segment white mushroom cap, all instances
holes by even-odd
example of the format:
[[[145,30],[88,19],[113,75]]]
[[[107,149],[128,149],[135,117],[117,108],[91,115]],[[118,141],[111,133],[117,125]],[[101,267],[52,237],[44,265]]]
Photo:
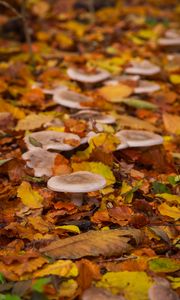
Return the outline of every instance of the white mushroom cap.
[[[41,90],[45,93],[43,94],[52,94],[53,95],[59,91],[64,91],[68,90],[68,87],[66,86],[62,86],[64,85],[56,87],[53,89],[43,89]]]
[[[24,140],[28,149],[31,150],[38,149],[42,148],[46,150],[51,149],[57,150],[64,151],[72,150],[80,144],[80,137],[77,135],[70,133],[53,131],[48,130],[50,131],[41,131],[32,133],[26,136],[25,136]],[[73,146],[68,143],[68,140],[73,140],[77,142],[77,146]],[[35,143],[31,142],[35,139]]]
[[[165,37],[175,39],[175,38],[179,38],[180,36],[180,31],[174,29],[170,29],[165,32]]]
[[[57,155],[57,153],[53,153],[40,148],[39,148],[25,152],[22,156],[23,159],[27,161],[26,163],[29,168],[33,168],[34,170],[34,174],[36,177],[40,177],[45,175],[49,177],[52,176],[52,169],[54,164],[55,158]]]
[[[155,65],[147,60],[142,60],[144,61],[135,61],[131,62],[131,64],[132,66],[126,68],[125,71],[127,73],[131,74],[148,75],[152,75],[156,74],[160,72],[160,67]]]
[[[73,118],[75,118],[87,120],[91,119],[100,123],[105,124],[111,124],[115,123],[115,118],[112,116],[108,114],[106,114],[102,112],[91,110],[82,110],[72,115]]]
[[[122,130],[118,132],[117,131],[116,136],[117,136],[125,139],[129,147],[144,147],[149,146],[158,145],[163,143],[163,139],[160,135],[152,133],[152,132],[140,130]]]
[[[139,80],[140,78],[140,76],[138,75],[120,75],[122,76],[117,76],[111,79],[105,81],[104,84],[105,85],[113,85],[113,86],[117,85],[121,82],[127,81],[127,80],[131,81],[135,81],[135,82]]]
[[[96,70],[96,73],[92,74],[89,74],[80,69],[70,68],[68,68],[67,73],[70,78],[77,81],[87,83],[96,83],[104,80],[110,77],[110,73],[104,70],[100,69]]]
[[[100,175],[93,173],[85,171],[78,171],[80,172],[76,172],[66,175],[56,176],[52,177],[49,179],[47,184],[48,188],[54,191],[60,192],[83,193],[96,191],[101,189],[105,187],[106,185],[106,179]]]
[[[93,100],[93,99],[82,94],[67,90],[68,91],[62,90],[58,90],[55,94],[54,92],[53,99],[54,101],[59,104],[66,107],[80,109],[84,109],[84,106],[81,105],[81,103],[92,102]]]
[[[158,44],[161,46],[179,46],[180,44],[180,35],[179,37],[173,38],[166,37],[158,39]]]
[[[152,93],[156,91],[160,90],[160,86],[158,84],[148,81],[144,80],[140,80],[139,83],[138,87],[135,88],[134,91],[136,94],[147,93]]]

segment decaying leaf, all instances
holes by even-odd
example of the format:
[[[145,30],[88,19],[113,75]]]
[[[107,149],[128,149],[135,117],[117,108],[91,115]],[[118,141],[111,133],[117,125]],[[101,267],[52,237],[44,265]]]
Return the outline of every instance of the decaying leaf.
[[[118,118],[117,123],[118,121],[118,127],[121,128],[128,128],[138,130],[145,130],[154,131],[152,132],[158,131],[158,128],[146,121],[138,119],[138,118],[126,115],[120,115]]]
[[[169,114],[171,113],[164,113],[163,116],[163,120],[165,128],[168,132],[175,134],[179,134],[180,132],[180,116]]]
[[[95,256],[102,255],[107,257],[121,255],[130,251],[131,247],[130,243],[134,238],[138,244],[142,238],[142,234],[139,230],[133,229],[127,230],[120,230],[98,231],[90,231],[86,233],[79,234],[78,236],[71,237],[61,240],[55,241],[51,243],[46,247],[41,249],[41,252],[51,257],[56,258],[75,259],[80,258],[86,256]]]

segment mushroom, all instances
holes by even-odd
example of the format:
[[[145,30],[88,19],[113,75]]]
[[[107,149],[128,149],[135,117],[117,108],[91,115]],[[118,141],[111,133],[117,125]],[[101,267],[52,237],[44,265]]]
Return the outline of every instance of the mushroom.
[[[36,177],[47,176],[49,177],[52,176],[52,170],[57,153],[50,152],[43,149],[38,148],[36,149],[25,152],[22,156],[23,159],[26,160],[26,163],[29,168],[33,168],[34,170],[34,174]]]
[[[138,130],[122,130],[116,133],[116,135],[117,137],[125,139],[128,146],[131,147],[144,147],[149,146],[158,145],[163,143],[163,138],[159,135],[148,131]]]
[[[68,87],[63,85],[62,86],[58,86],[51,89],[42,88],[42,84],[38,82],[34,82],[31,87],[32,89],[36,88],[40,88],[43,92],[45,94],[52,94],[52,95],[59,90],[68,90]]]
[[[53,98],[54,101],[59,104],[66,107],[80,109],[84,109],[84,107],[82,104],[82,103],[86,103],[85,104],[93,101],[93,99],[82,94],[67,90],[68,91],[63,90],[59,90],[54,93]]]
[[[128,81],[132,81],[137,82],[140,78],[140,76],[138,75],[120,75],[122,76],[117,76],[111,79],[105,81],[104,84],[105,85],[117,85],[122,82],[122,83]]]
[[[109,77],[110,77],[110,73],[106,71],[101,69],[97,69],[93,74],[91,73],[85,72],[84,70],[80,69],[72,68],[68,68],[67,71],[68,76],[72,79],[80,82],[89,83],[95,83],[103,81]]]
[[[50,131],[41,131],[32,133],[26,136],[25,136],[24,140],[28,149],[31,150],[42,148],[46,150],[50,149],[55,150],[66,151],[71,150],[79,146],[80,142],[80,137],[77,135],[70,133],[53,131],[48,130]]]
[[[126,68],[125,71],[127,73],[131,74],[148,75],[152,75],[156,74],[160,72],[160,67],[155,65],[147,60],[143,60],[141,61],[135,61],[131,62],[131,66]]]
[[[140,79],[139,84],[138,86],[134,88],[134,92],[137,94],[146,93],[152,93],[159,90],[160,88],[161,87],[157,84],[150,81],[145,80],[141,80]]]
[[[80,171],[69,174],[58,176],[54,176],[49,179],[47,183],[48,188],[54,191],[59,192],[72,193],[72,202],[79,206],[82,205],[83,197],[83,193],[86,193],[96,191],[102,189],[106,186],[106,179],[102,176],[101,175],[86,171]]]
[[[161,46],[179,46],[180,44],[180,31],[174,29],[170,29],[166,31],[164,37],[160,38],[159,37],[158,44]]]
[[[90,120],[98,122],[104,124],[111,124],[115,123],[115,118],[112,116],[108,114],[105,114],[105,113],[93,110],[82,110],[72,115],[73,118],[88,120]]]

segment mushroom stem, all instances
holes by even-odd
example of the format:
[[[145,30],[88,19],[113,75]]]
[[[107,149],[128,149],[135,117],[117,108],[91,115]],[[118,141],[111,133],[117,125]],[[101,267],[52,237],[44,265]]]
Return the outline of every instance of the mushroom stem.
[[[72,193],[71,196],[71,200],[73,204],[79,207],[82,206],[84,197],[83,198],[84,194],[82,193]]]

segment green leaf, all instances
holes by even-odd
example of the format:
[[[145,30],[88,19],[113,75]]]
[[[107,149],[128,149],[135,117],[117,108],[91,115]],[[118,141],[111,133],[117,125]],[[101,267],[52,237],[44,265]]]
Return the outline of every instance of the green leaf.
[[[168,180],[171,185],[175,185],[179,183],[180,183],[180,175],[176,175],[178,176],[168,176]]]
[[[42,144],[38,141],[32,137],[29,137],[29,141],[33,146],[37,147],[41,147],[42,149]]]
[[[164,184],[160,182],[156,181],[152,183],[152,185],[153,193],[158,194],[165,193],[169,193],[171,192],[169,188]]]
[[[128,99],[123,99],[122,102],[127,105],[133,107],[137,108],[141,108],[153,110],[157,109],[157,105],[150,103],[150,102],[137,99],[133,98],[135,99],[131,98],[133,99],[130,98],[126,98]]]
[[[49,283],[51,280],[52,279],[48,278],[44,277],[46,278],[41,278],[36,280],[32,287],[32,288],[34,291],[42,293],[45,285]]]
[[[8,294],[4,295],[5,294],[0,294],[0,300],[21,300],[21,298],[19,296],[15,295]]]
[[[0,160],[0,166],[1,166],[13,158],[7,158],[9,159],[4,159]]]
[[[162,272],[167,273],[174,272],[180,269],[180,262],[177,261],[177,260],[169,258],[154,258],[149,261],[149,269],[153,271],[154,272]]]
[[[5,281],[4,277],[2,273],[0,273],[0,282],[2,285]]]

